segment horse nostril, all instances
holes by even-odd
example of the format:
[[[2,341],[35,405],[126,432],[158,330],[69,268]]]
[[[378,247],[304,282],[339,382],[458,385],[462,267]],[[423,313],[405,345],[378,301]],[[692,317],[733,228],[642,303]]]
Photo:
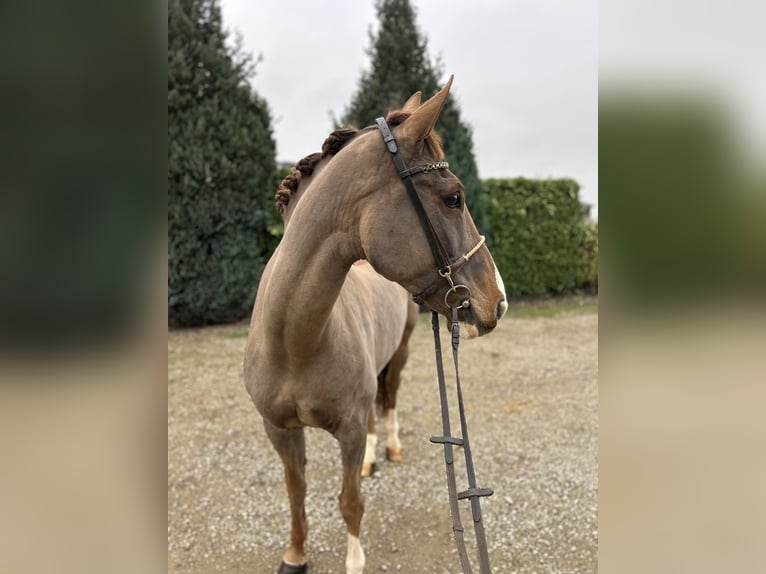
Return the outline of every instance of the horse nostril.
[[[501,299],[498,304],[497,306],[496,313],[496,318],[499,320],[504,315],[507,310],[508,306],[506,301],[505,299]]]

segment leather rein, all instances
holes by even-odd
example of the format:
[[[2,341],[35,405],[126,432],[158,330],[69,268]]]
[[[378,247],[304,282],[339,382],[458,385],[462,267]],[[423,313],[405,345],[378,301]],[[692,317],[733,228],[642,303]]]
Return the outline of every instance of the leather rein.
[[[459,257],[452,259],[431,222],[417,192],[412,176],[436,169],[448,169],[448,163],[443,161],[410,168],[407,167],[399,151],[394,137],[385,119],[377,118],[376,123],[423,226],[436,262],[439,276],[428,288],[413,297],[415,302],[422,305],[442,284],[443,278],[450,286],[445,296],[445,305],[451,309],[451,341],[456,384],[460,425],[462,437],[451,436],[449,409],[442,357],[438,314],[432,310],[432,324],[442,419],[443,435],[431,437],[431,442],[443,445],[446,469],[452,528],[460,562],[464,574],[473,574],[464,539],[464,530],[460,516],[458,500],[470,499],[480,570],[480,574],[491,574],[485,533],[481,515],[480,498],[494,494],[490,488],[477,488],[469,440],[458,366],[459,326],[458,309],[470,307],[471,290],[464,284],[455,285],[453,277],[481,247],[485,240],[483,235],[473,248]],[[457,492],[454,464],[453,446],[463,446],[468,484],[468,490]]]

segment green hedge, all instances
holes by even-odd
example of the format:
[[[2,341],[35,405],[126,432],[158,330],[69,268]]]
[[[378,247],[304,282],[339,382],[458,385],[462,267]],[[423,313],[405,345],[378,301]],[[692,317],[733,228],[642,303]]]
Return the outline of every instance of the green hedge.
[[[497,265],[504,280],[508,295],[533,295],[549,293],[560,293],[575,288],[583,269],[583,243],[585,232],[583,209],[578,196],[579,184],[572,179],[538,180],[518,178],[514,179],[491,179],[486,181],[490,197],[490,219],[492,231],[490,246]]]
[[[585,231],[581,250],[582,256],[582,263],[581,270],[577,277],[576,282],[577,287],[588,291],[597,292],[598,288],[598,223],[589,223],[585,225]]]

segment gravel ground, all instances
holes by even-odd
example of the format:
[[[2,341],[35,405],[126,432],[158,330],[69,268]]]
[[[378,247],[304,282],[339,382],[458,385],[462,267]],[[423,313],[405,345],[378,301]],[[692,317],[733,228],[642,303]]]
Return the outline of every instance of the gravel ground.
[[[549,318],[504,318],[491,336],[461,343],[460,365],[478,486],[493,488],[495,495],[481,500],[493,573],[597,573],[597,427],[598,315],[594,312],[576,312]],[[170,332],[168,347],[168,569],[169,573],[274,573],[289,539],[289,512],[280,463],[243,386],[242,365],[245,325]],[[367,558],[366,572],[401,572],[407,574],[445,574],[461,572],[451,534],[442,448],[427,441],[441,429],[429,317],[423,315],[411,341],[410,359],[404,371],[398,409],[405,460],[399,464],[384,461],[384,433],[378,445],[378,473],[363,482],[366,510],[362,525],[362,542]],[[344,573],[346,533],[336,502],[340,489],[340,450],[329,433],[307,428],[307,512],[310,530],[307,544],[312,574]],[[467,500],[460,503],[469,549],[474,546]],[[467,487],[463,466],[457,465],[458,490]],[[442,331],[448,373],[452,372],[446,332]],[[453,429],[460,428],[454,415]]]

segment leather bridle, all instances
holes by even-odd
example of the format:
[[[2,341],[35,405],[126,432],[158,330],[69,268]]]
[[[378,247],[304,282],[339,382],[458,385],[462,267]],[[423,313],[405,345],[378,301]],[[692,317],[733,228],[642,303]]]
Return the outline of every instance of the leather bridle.
[[[461,522],[458,501],[462,499],[470,499],[480,570],[480,574],[491,574],[484,528],[481,515],[480,498],[492,495],[493,491],[487,488],[477,488],[460,383],[458,364],[459,329],[458,310],[470,306],[471,290],[463,284],[455,285],[453,278],[484,243],[485,239],[482,235],[479,241],[470,251],[452,260],[428,217],[411,176],[437,169],[447,169],[449,164],[443,161],[408,169],[400,153],[394,137],[384,118],[377,118],[376,123],[423,226],[436,262],[439,276],[429,287],[412,298],[420,305],[442,285],[441,280],[446,280],[450,287],[445,295],[445,305],[450,308],[453,358],[454,363],[460,424],[462,437],[451,437],[449,409],[442,358],[438,313],[431,311],[443,429],[443,436],[430,437],[431,442],[443,445],[447,476],[448,490],[453,533],[463,574],[473,574],[463,536],[464,530]],[[462,446],[465,457],[468,489],[458,493],[456,485],[453,446]]]
[[[477,244],[467,252],[453,259],[449,255],[448,251],[439,237],[428,215],[418,194],[412,177],[417,174],[426,173],[435,169],[447,169],[450,165],[445,161],[435,162],[411,168],[407,167],[400,153],[395,139],[385,119],[381,117],[376,119],[376,124],[382,135],[388,150],[391,154],[396,168],[407,190],[409,196],[424,230],[437,265],[438,277],[423,291],[413,296],[413,300],[418,304],[422,305],[442,285],[441,280],[445,280],[450,285],[444,299],[447,307],[466,308],[470,306],[471,290],[465,285],[460,284],[455,285],[453,278],[468,261],[481,247],[485,241],[485,237],[481,235]]]

